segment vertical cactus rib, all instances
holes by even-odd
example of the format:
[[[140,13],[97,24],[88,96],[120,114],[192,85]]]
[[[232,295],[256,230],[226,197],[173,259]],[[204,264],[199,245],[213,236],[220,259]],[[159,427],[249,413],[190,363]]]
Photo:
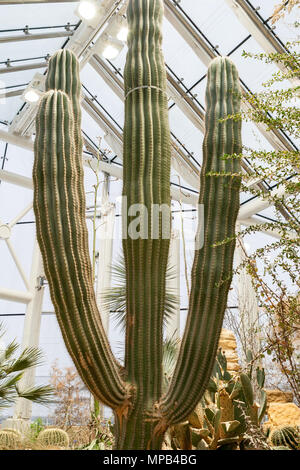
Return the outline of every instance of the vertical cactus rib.
[[[153,205],[164,205],[170,210],[170,136],[166,90],[166,75],[161,46],[162,41],[161,30],[163,15],[163,0],[130,0],[127,13],[129,30],[127,59],[124,73],[125,89],[124,165],[123,186],[123,197],[127,198],[128,209],[137,204],[144,205],[145,219],[141,225],[148,233],[144,238],[134,239],[129,235],[123,241],[123,245],[126,268],[127,310],[125,366],[128,380],[136,385],[136,400],[133,411],[119,440],[118,447],[132,449],[160,448],[160,443],[150,442],[154,424],[149,420],[145,420],[147,412],[152,410],[155,403],[161,395],[162,377],[162,336],[165,293],[165,282],[170,238],[163,239],[164,224],[170,229],[170,220],[160,219],[157,239],[152,238],[151,231],[155,223]],[[127,227],[132,221],[132,217],[124,214],[127,219]]]
[[[181,422],[192,412],[206,389],[215,360],[231,280],[235,240],[215,246],[219,242],[234,237],[236,221],[239,209],[240,173],[240,160],[236,158],[224,159],[224,155],[240,154],[242,150],[241,135],[241,122],[229,119],[220,123],[220,120],[240,112],[240,94],[238,74],[236,68],[229,58],[217,58],[211,62],[208,72],[206,98],[207,109],[206,114],[206,128],[203,147],[203,163],[200,179],[201,185],[199,203],[204,205],[204,245],[202,249],[196,250],[192,272],[192,284],[187,322],[178,360],[169,389],[161,401],[160,408],[165,421],[172,424]],[[224,176],[212,176],[212,173],[223,173]],[[233,175],[226,177],[224,173]]]
[[[37,238],[40,246],[51,296],[65,343],[77,369],[87,386],[96,398],[114,409],[122,407],[127,397],[128,386],[122,381],[102,325],[95,297],[88,243],[88,235],[85,218],[85,198],[83,178],[79,70],[76,58],[71,51],[58,51],[50,61],[46,84],[47,91],[41,101],[36,121],[35,158],[33,171],[34,191],[34,210],[36,218]]]

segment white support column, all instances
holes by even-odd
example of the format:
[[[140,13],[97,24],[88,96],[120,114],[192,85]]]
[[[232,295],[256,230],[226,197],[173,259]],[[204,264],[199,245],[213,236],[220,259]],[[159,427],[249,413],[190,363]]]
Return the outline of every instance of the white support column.
[[[241,336],[244,340],[244,346],[253,353],[254,358],[260,349],[260,320],[258,300],[252,283],[252,279],[246,268],[242,267],[239,272],[237,281],[239,314],[241,323]],[[246,259],[246,249],[242,239],[238,238],[235,255],[237,266],[241,265]],[[241,230],[240,229],[238,224],[237,231]]]
[[[44,274],[41,253],[37,241],[35,241],[35,247],[34,245],[30,282],[30,290],[32,294],[32,299],[28,304],[26,310],[22,344],[22,350],[28,347],[33,347],[35,348],[39,346],[40,329],[43,298],[44,292],[44,288],[40,283],[40,279]],[[24,420],[29,421],[31,417],[32,405],[30,401],[21,398],[17,400],[14,412],[14,420]],[[25,373],[20,383],[20,388],[28,388],[35,385],[35,367]]]
[[[180,300],[180,240],[179,231],[174,229],[171,236],[169,255],[169,267],[172,273],[171,277],[167,282],[167,290],[178,297]],[[175,338],[180,338],[180,301],[178,304],[172,316],[167,323],[166,328],[166,339]]]
[[[109,329],[109,319],[110,313],[108,308],[103,303],[103,292],[110,288],[111,284],[111,271],[113,247],[114,228],[115,220],[115,205],[109,201],[109,175],[104,174],[105,180],[103,185],[102,198],[102,202],[100,212],[101,215],[99,227],[97,231],[97,236],[99,243],[98,267],[97,274],[96,295],[97,303],[101,316],[104,328],[107,334]]]

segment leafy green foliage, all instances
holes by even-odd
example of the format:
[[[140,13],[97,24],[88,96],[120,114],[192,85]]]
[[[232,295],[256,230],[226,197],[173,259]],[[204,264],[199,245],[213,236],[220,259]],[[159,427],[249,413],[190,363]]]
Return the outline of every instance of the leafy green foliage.
[[[38,386],[20,390],[19,383],[23,375],[27,370],[40,364],[42,359],[42,354],[37,348],[27,348],[18,355],[17,353],[19,346],[15,341],[11,341],[0,354],[0,409],[6,408],[13,404],[18,397],[25,398],[36,403],[42,404],[47,403],[52,394],[52,387],[48,386]],[[0,323],[0,338],[4,335],[3,327]]]
[[[257,296],[259,304],[264,307],[264,327],[261,332],[262,346],[259,356],[274,365],[278,363],[277,376],[281,375],[284,385],[293,392],[297,403],[300,404],[300,387],[299,354],[295,348],[295,337],[299,331],[300,313],[299,293],[300,287],[299,277],[300,267],[300,183],[299,176],[300,156],[299,151],[294,144],[298,145],[300,134],[299,130],[300,110],[298,105],[300,89],[299,82],[300,68],[299,39],[286,44],[286,53],[266,53],[254,54],[247,52],[242,53],[246,61],[258,61],[268,64],[274,64],[278,70],[263,84],[260,92],[245,94],[243,98],[246,105],[243,112],[230,118],[249,121],[267,128],[285,133],[288,144],[274,149],[266,150],[264,144],[253,139],[252,147],[243,147],[243,157],[246,157],[251,169],[243,173],[243,190],[249,194],[249,198],[260,198],[268,201],[274,209],[273,214],[268,219],[254,222],[236,236],[252,235],[263,230],[273,234],[277,237],[249,254],[245,253],[246,260],[237,268],[236,273],[245,268],[251,277]],[[275,13],[275,21],[291,7],[286,7],[286,2],[281,3]],[[295,24],[295,37],[297,35],[299,24]],[[288,2],[293,7],[300,2]]]
[[[33,438],[37,438],[41,431],[43,431],[45,427],[44,426],[43,422],[41,418],[37,418],[37,419],[33,421],[30,425],[30,428],[31,434]]]

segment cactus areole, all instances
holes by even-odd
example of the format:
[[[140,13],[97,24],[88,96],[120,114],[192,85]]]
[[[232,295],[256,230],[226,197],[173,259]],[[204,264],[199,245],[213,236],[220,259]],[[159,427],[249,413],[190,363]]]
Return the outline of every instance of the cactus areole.
[[[235,225],[239,208],[240,170],[238,159],[221,157],[241,153],[241,124],[232,120],[220,120],[240,111],[239,80],[235,66],[228,58],[219,58],[213,61],[208,70],[206,128],[203,147],[203,164],[200,178],[201,186],[199,203],[204,205],[204,246],[195,252],[188,318],[175,371],[168,390],[162,395],[163,318],[169,239],[163,235],[169,224],[160,217],[155,237],[127,237],[123,242],[126,271],[127,293],[125,363],[122,368],[113,355],[101,321],[94,293],[85,214],[85,196],[83,180],[79,68],[75,55],[67,50],[60,50],[50,60],[46,84],[47,90],[40,103],[36,123],[35,158],[33,173],[34,185],[34,207],[38,240],[42,254],[52,300],[66,346],[83,380],[95,398],[113,409],[115,417],[116,449],[161,449],[165,432],[169,426],[183,422],[195,408],[206,388],[214,364],[232,273]],[[163,0],[130,0],[127,14],[129,28],[128,51],[125,71],[124,181],[123,192],[129,208],[137,204],[145,208],[144,224],[152,229],[154,222],[154,205],[170,208],[170,138],[164,60],[161,49],[162,38]],[[129,211],[123,217],[129,225],[132,220]],[[228,243],[216,244],[227,239]]]

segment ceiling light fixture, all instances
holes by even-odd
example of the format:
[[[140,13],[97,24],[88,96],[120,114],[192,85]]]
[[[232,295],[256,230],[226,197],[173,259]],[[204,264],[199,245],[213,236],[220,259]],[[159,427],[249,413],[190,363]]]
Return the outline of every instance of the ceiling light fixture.
[[[119,41],[125,42],[127,41],[128,31],[128,27],[127,20],[125,16],[119,13],[114,16],[107,29],[107,31],[112,37],[116,37]]]
[[[101,36],[97,42],[94,47],[93,52],[98,54],[104,58],[109,60],[113,60],[116,59],[124,47],[124,43],[121,41],[106,34],[106,33]]]
[[[127,27],[122,27],[117,35],[117,39],[123,42],[126,42],[127,41],[128,33],[128,27],[126,26]]]
[[[43,94],[44,90],[44,88],[45,76],[39,73],[36,73],[33,78],[24,91],[22,95],[22,98],[25,102],[34,104],[39,102],[40,99]]]
[[[39,101],[40,97],[40,95],[36,92],[37,91],[32,89],[27,91],[24,94],[24,98],[26,102],[34,103]]]
[[[103,16],[105,11],[105,7],[100,0],[81,0],[74,13],[82,20],[82,22],[94,27],[98,24],[99,18]]]
[[[95,2],[91,0],[81,0],[78,6],[78,12],[80,16],[84,19],[89,20],[93,19],[96,15],[97,11],[97,6]]]

